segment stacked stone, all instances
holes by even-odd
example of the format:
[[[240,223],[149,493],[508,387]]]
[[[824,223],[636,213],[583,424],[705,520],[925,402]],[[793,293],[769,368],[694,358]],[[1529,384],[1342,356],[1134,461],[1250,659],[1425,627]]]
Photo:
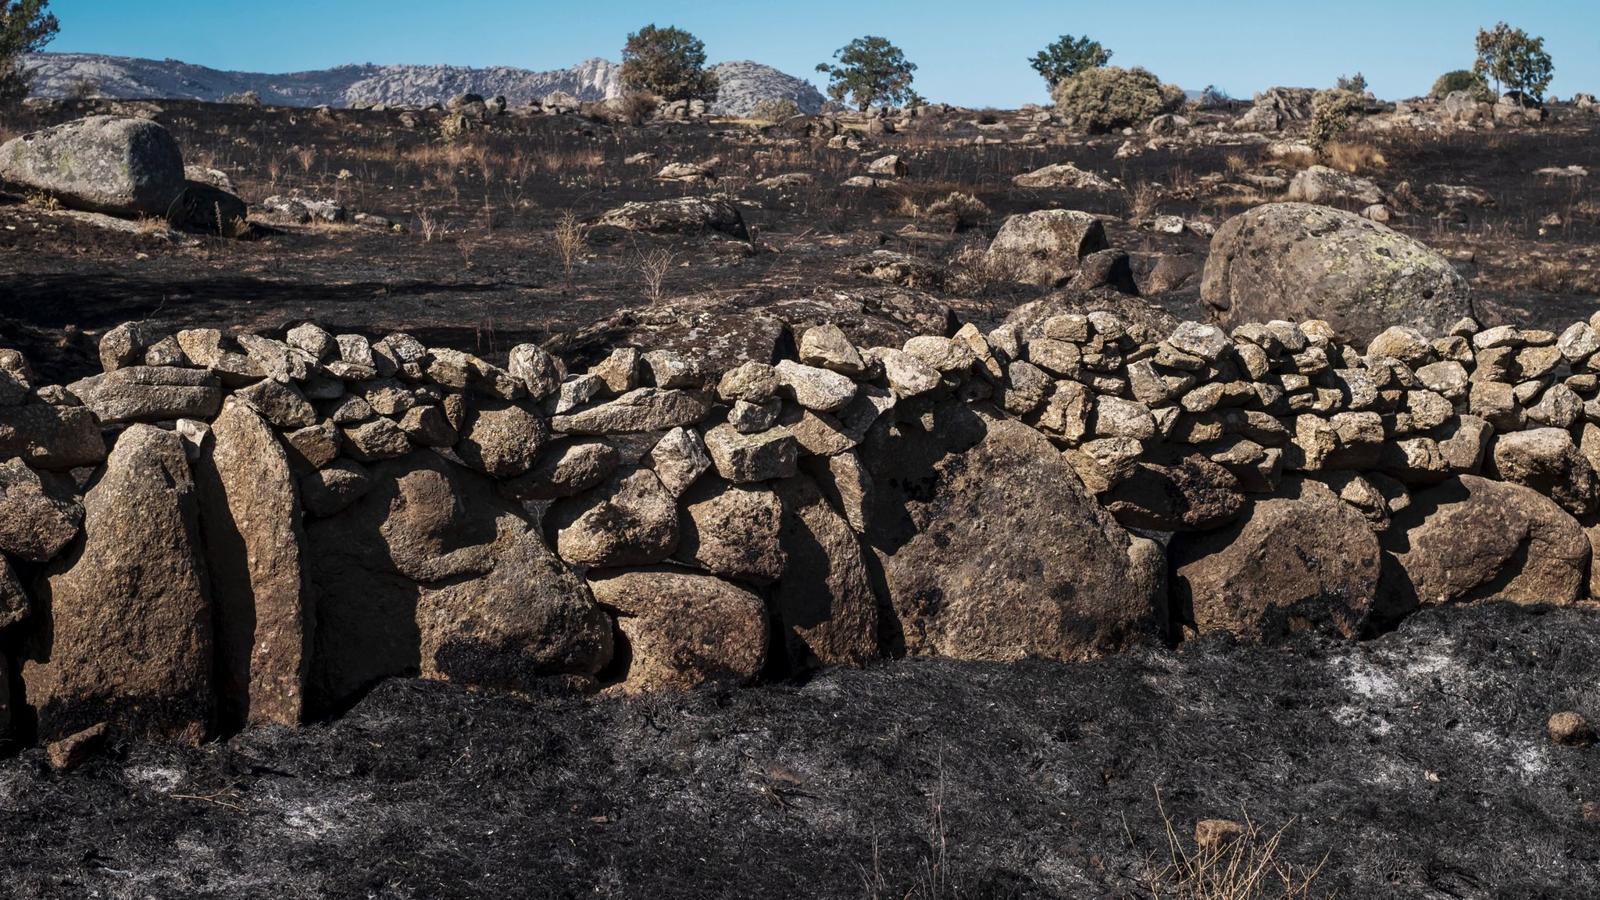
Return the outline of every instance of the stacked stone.
[[[1181,625],[1266,639],[1305,619],[1350,634],[1421,604],[1481,599],[1487,590],[1521,601],[1566,602],[1588,593],[1589,525],[1600,504],[1600,335],[1591,321],[1556,334],[1461,323],[1441,339],[1392,327],[1359,352],[1318,321],[1219,327],[1190,322],[1161,337],[1097,311],[1021,326],[914,337],[898,348],[857,348],[837,325],[799,334],[795,360],[752,361],[720,374],[679,352],[621,347],[581,374],[533,344],[513,348],[505,366],[396,333],[376,340],[300,324],[280,339],[197,328],[159,336],[134,323],[110,330],[99,345],[103,373],[65,387],[40,385],[15,350],[0,354],[0,626],[29,631],[49,604],[49,631],[22,642],[22,675],[44,739],[62,739],[112,720],[124,731],[191,737],[254,723],[295,724],[309,711],[340,708],[378,678],[411,674],[520,691],[547,677],[632,690],[754,679],[764,671],[862,662],[889,651],[975,658],[1081,658]],[[1404,588],[1378,583],[1385,553],[1409,578]],[[1473,553],[1459,565],[1429,562],[1454,540]]]

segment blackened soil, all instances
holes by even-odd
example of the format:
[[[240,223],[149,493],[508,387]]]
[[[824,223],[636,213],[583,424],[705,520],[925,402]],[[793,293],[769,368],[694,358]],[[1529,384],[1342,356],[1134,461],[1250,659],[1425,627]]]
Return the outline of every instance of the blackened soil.
[[[1307,640],[1285,648],[1246,648],[1205,641],[1078,665],[997,665],[905,660],[862,671],[829,671],[804,684],[637,699],[500,698],[424,682],[386,682],[340,721],[294,731],[258,731],[194,750],[151,744],[124,748],[69,775],[49,775],[37,750],[0,764],[0,892],[13,897],[444,898],[469,897],[1144,897],[1143,878],[1170,859],[1162,810],[1186,843],[1198,818],[1248,816],[1270,833],[1285,825],[1278,858],[1309,867],[1326,860],[1312,896],[1433,898],[1586,897],[1600,896],[1600,823],[1583,819],[1584,802],[1600,799],[1600,750],[1557,747],[1544,734],[1549,713],[1570,707],[1600,718],[1600,613],[1489,607],[1419,614],[1389,635],[1358,645]]]

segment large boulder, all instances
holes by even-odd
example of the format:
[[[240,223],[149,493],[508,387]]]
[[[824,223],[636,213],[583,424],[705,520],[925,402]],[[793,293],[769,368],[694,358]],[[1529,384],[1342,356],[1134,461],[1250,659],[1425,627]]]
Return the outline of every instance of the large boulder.
[[[38,587],[41,621],[28,647],[22,673],[28,700],[37,712],[39,740],[51,742],[106,720],[121,735],[169,738],[198,742],[208,733],[212,719],[213,620],[198,520],[198,502],[182,440],[176,433],[136,424],[121,434],[99,479],[85,496],[84,540],[69,554],[54,562]]]
[[[987,255],[988,264],[1013,280],[1044,286],[1053,286],[1069,280],[1078,271],[1083,257],[1108,248],[1104,227],[1099,218],[1089,213],[1074,210],[1048,209],[1008,217],[991,243]]]
[[[1267,641],[1312,628],[1332,631],[1349,638],[1358,635],[1371,615],[1379,581],[1381,557],[1378,542],[1365,518],[1318,481],[1287,481],[1276,496],[1256,501],[1244,518],[1226,530],[1176,535],[1170,547],[1173,601],[1178,620],[1202,633],[1226,632],[1246,641]]]
[[[1413,327],[1437,335],[1473,311],[1466,282],[1442,255],[1404,235],[1348,212],[1304,203],[1273,203],[1251,209],[1225,222],[1213,237],[1201,287],[1202,298],[1229,327],[1253,321],[1325,319],[1343,338],[1363,346],[1384,329],[1396,325]]]
[[[890,642],[909,654],[1009,661],[1032,657],[1071,661],[1114,651],[1154,631],[1153,598],[1157,579],[1133,565],[1133,541],[1083,486],[1072,467],[1041,433],[994,410],[953,401],[936,407],[920,420],[876,427],[860,451],[875,485],[869,502],[866,540],[874,553],[894,620],[886,624]]]
[[[1314,165],[1296,174],[1289,186],[1287,198],[1292,201],[1329,205],[1336,203],[1357,205],[1363,208],[1383,201],[1383,193],[1372,180],[1320,165]]]
[[[547,548],[518,505],[502,497],[492,480],[425,450],[374,465],[372,488],[343,512],[308,524],[307,535],[316,612],[312,699],[323,709],[341,709],[384,676],[414,676],[515,690],[529,690],[544,676],[593,677],[611,660],[611,624],[581,581]]]
[[[663,689],[687,689],[707,682],[750,683],[760,674],[766,659],[769,632],[763,600],[749,591],[713,576],[674,568],[660,567],[628,571],[591,573],[589,584],[596,600],[616,615],[617,627],[623,638],[618,657],[626,664],[621,690],[632,693]]]
[[[1466,474],[1412,495],[1409,505],[1395,516],[1381,542],[1387,553],[1383,589],[1386,607],[1398,614],[1422,606],[1496,599],[1525,604],[1572,602],[1584,592],[1591,549],[1583,527],[1552,500],[1529,488]]]
[[[211,438],[195,467],[207,561],[215,607],[219,718],[224,729],[261,724],[298,725],[304,716],[306,680],[310,662],[312,621],[304,575],[305,544],[298,490],[285,449],[271,427],[244,403],[231,398],[211,426]]]
[[[640,232],[695,234],[719,234],[744,240],[749,237],[745,223],[737,206],[722,198],[683,197],[663,200],[630,202],[607,212],[598,219],[595,225]]]
[[[1291,123],[1310,119],[1312,112],[1312,100],[1316,91],[1308,88],[1272,87],[1254,97],[1254,106],[1233,123],[1237,130],[1266,132],[1279,131]]]
[[[15,138],[0,146],[0,180],[22,189],[46,193],[69,207],[126,216],[147,215],[164,217],[186,187],[180,148],[164,127],[145,119],[111,116],[93,116]]]
[[[798,669],[818,665],[859,665],[879,655],[878,603],[860,540],[843,515],[832,507],[817,482],[803,475],[777,482],[776,488],[785,508],[780,539],[785,565],[782,576],[772,587],[772,607],[778,631],[785,639],[790,665]]]

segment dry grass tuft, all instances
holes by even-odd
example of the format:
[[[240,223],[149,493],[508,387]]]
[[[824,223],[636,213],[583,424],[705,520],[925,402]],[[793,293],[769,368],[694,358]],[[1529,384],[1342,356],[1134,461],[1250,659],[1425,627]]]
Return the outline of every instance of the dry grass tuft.
[[[588,228],[571,209],[563,212],[554,229],[554,238],[557,251],[561,259],[566,280],[570,285],[573,269],[586,241]]]
[[[1281,841],[1293,820],[1269,835],[1246,816],[1234,832],[1214,835],[1202,845],[1197,835],[1193,851],[1178,835],[1157,794],[1157,802],[1166,830],[1170,861],[1157,869],[1152,861],[1146,887],[1156,900],[1303,900],[1326,895],[1315,893],[1315,883],[1326,863],[1326,857],[1314,867],[1306,868],[1283,860],[1280,855]]]
[[[1330,167],[1352,174],[1381,171],[1387,168],[1387,160],[1381,151],[1369,144],[1341,143],[1333,143],[1327,147],[1327,160]]]
[[[1127,196],[1127,215],[1130,220],[1148,219],[1157,213],[1162,194],[1160,186],[1154,182],[1139,180],[1124,190]]]

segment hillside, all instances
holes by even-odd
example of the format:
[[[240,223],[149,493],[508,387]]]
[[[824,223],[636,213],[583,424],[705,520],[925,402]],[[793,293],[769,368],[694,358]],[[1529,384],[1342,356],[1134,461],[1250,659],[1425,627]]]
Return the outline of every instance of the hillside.
[[[522,105],[553,92],[563,92],[585,101],[604,100],[621,94],[620,65],[597,57],[564,69],[537,71],[505,66],[478,68],[444,65],[348,65],[322,70],[277,74],[225,71],[178,61],[72,53],[43,53],[30,56],[27,64],[35,75],[34,94],[56,99],[83,94],[122,99],[178,99],[216,101],[252,90],[268,105],[342,107],[376,105],[417,107],[444,101],[466,92],[505,96],[512,105]],[[789,99],[808,114],[820,111],[824,99],[810,83],[756,62],[736,61],[714,67],[724,85],[715,107],[720,114],[744,115],[765,99]]]

